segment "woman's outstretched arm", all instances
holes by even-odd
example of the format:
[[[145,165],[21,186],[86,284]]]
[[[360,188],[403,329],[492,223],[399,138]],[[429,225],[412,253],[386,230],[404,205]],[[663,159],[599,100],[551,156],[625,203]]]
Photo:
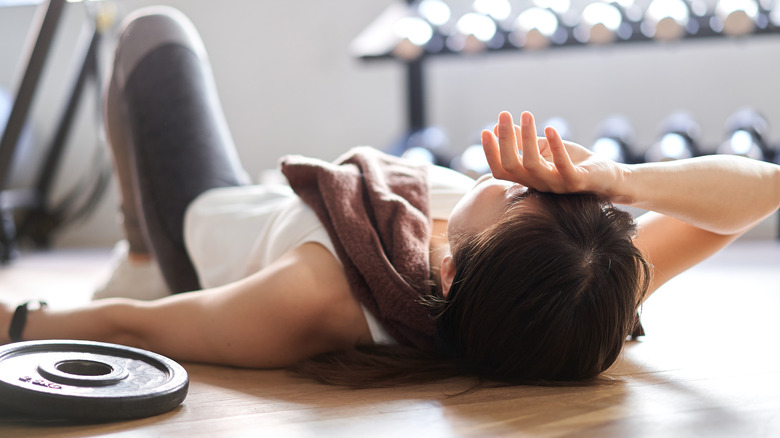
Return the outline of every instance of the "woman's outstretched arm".
[[[219,288],[180,294],[149,302],[121,299],[109,299],[96,301],[85,307],[71,310],[40,310],[29,313],[23,336],[25,340],[62,338],[113,342],[147,349],[180,360],[264,368],[285,366],[316,354],[370,342],[370,334],[360,306],[351,294],[341,264],[321,245],[310,243],[293,250],[265,269],[243,280]],[[6,306],[0,319],[4,328],[9,326],[11,309]],[[7,333],[1,333],[0,343],[8,342]]]
[[[630,204],[651,211],[638,218],[639,231],[634,243],[655,267],[650,292],[678,274],[704,260],[730,243],[778,209],[780,205],[780,166],[736,156],[717,155],[665,163],[650,163],[630,166],[623,187],[619,188],[622,197]]]
[[[669,215],[706,230],[721,234],[735,234],[751,228],[778,208],[780,201],[780,166],[738,156],[715,155],[662,163],[650,163],[627,166],[623,184],[617,184],[614,197],[626,204]]]
[[[563,141],[552,127],[545,130],[545,138],[538,138],[531,113],[522,113],[520,126],[514,126],[510,113],[501,113],[495,132],[483,131],[483,145],[492,173],[497,177],[513,181],[544,191],[559,193],[589,192],[604,196],[616,203],[635,206],[652,211],[638,220],[639,230],[635,243],[654,265],[654,277],[651,291],[679,273],[701,261],[777,210],[780,205],[780,166],[736,156],[710,156],[672,162],[625,165],[603,158],[576,144]]]

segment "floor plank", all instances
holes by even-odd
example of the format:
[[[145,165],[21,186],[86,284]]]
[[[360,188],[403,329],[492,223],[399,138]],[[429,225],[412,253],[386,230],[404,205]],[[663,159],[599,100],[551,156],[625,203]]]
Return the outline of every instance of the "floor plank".
[[[184,363],[192,383],[186,401],[173,412],[141,420],[95,425],[72,425],[31,421],[9,412],[0,412],[0,436],[144,436],[225,436],[324,437],[379,436],[410,437],[489,436],[666,437],[695,435],[713,437],[780,436],[780,351],[776,337],[780,292],[780,242],[765,241],[739,241],[707,262],[671,281],[645,304],[641,314],[648,334],[642,341],[628,343],[621,358],[600,383],[591,386],[551,388],[535,387],[482,388],[467,392],[469,381],[459,381],[390,389],[352,390],[324,386],[292,376],[283,371],[258,371]],[[28,254],[0,271],[0,298],[7,300],[46,297],[55,306],[74,306],[85,301],[108,267],[108,252],[101,250]]]

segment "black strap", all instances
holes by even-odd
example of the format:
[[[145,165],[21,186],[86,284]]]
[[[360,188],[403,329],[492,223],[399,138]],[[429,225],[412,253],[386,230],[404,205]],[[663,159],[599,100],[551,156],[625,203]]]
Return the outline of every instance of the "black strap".
[[[38,303],[39,307],[44,307],[48,304],[44,301],[36,300],[34,301],[28,301],[18,306],[17,307],[12,318],[9,330],[9,337],[12,342],[17,342],[22,340],[22,335],[26,322],[30,303]]]

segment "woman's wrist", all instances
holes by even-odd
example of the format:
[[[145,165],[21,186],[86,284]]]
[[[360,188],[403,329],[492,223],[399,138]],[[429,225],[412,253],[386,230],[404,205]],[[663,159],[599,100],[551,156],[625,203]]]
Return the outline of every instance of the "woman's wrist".
[[[635,166],[615,162],[614,177],[599,193],[605,195],[613,204],[630,205],[635,201],[635,196],[633,184]]]
[[[24,332],[27,322],[28,313],[41,310],[48,305],[45,301],[37,300],[32,300],[21,304],[14,309],[3,309],[3,323],[6,319],[6,314],[10,315],[6,324],[7,328],[7,335],[0,337],[4,343],[22,341]]]

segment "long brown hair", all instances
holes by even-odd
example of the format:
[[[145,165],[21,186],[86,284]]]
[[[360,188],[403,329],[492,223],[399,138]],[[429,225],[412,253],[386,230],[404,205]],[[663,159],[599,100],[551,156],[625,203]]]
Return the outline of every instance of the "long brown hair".
[[[650,281],[649,265],[632,242],[636,229],[631,215],[592,195],[556,195],[529,190],[496,224],[481,233],[459,239],[452,251],[457,272],[447,298],[435,293],[420,300],[430,306],[438,328],[437,349],[425,351],[399,345],[372,345],[318,356],[292,367],[295,372],[326,383],[362,387],[417,383],[469,374],[480,379],[508,383],[543,383],[580,381],[590,379],[607,369],[617,358],[627,337],[635,326],[638,308]]]

